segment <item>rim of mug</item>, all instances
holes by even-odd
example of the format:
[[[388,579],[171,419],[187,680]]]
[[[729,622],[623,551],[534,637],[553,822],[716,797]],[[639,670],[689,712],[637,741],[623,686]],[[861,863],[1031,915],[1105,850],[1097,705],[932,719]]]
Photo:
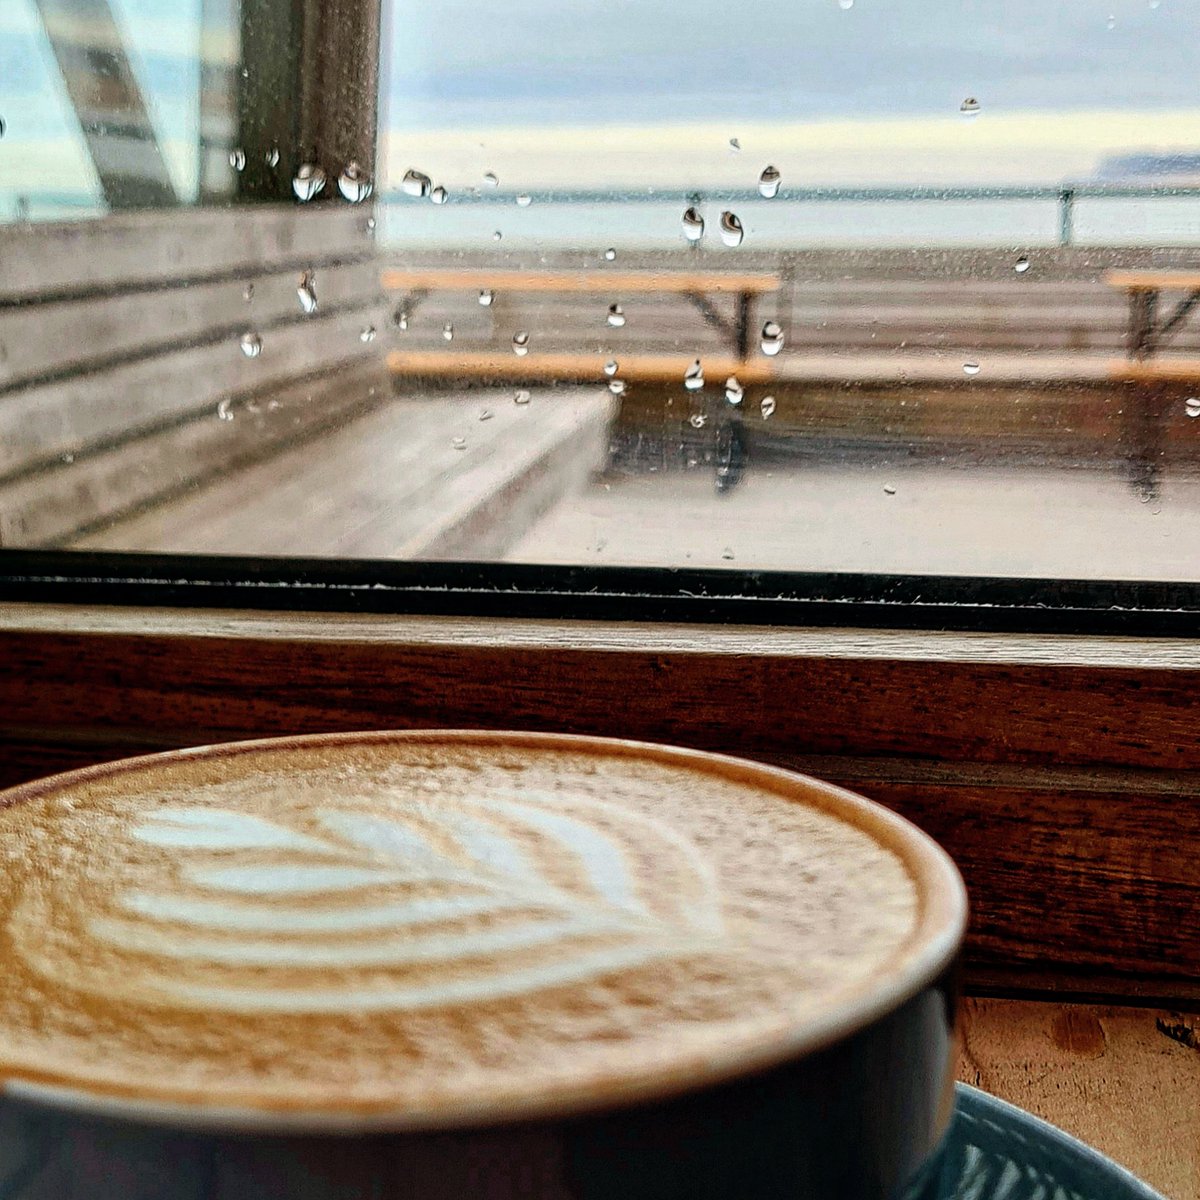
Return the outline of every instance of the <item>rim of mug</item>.
[[[757,786],[847,820],[898,856],[918,889],[918,915],[909,936],[877,974],[831,993],[826,1010],[788,1023],[786,1009],[769,1018],[747,1019],[745,1035],[729,1037],[722,1053],[704,1052],[613,1078],[598,1089],[593,1081],[550,1085],[534,1095],[502,1091],[481,1099],[390,1107],[383,1103],[341,1105],[338,1110],[252,1102],[233,1104],[170,1097],[167,1087],[157,1095],[133,1095],[83,1084],[68,1073],[23,1073],[19,1065],[0,1064],[0,1095],[79,1114],[207,1132],[353,1135],[370,1133],[443,1131],[567,1119],[661,1101],[724,1084],[797,1061],[855,1035],[897,1009],[944,973],[958,954],[968,921],[965,883],[948,854],[917,826],[876,802],[806,774],[729,755],[650,742],[576,734],[493,730],[434,729],[301,734],[176,749],[75,769],[0,791],[1,809],[81,783],[178,762],[328,746],[389,743],[449,743],[555,750],[658,761]]]

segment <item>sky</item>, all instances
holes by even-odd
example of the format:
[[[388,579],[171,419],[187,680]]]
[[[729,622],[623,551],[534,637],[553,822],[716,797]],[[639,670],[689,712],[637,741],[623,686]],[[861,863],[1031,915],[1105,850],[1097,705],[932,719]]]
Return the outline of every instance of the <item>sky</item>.
[[[787,185],[1056,183],[1089,177],[1112,153],[1200,149],[1200,0],[852,0],[790,0],[786,3],[738,5],[727,0],[386,0],[389,27],[383,137],[391,182],[413,165],[453,185],[492,169],[529,188],[745,185],[752,164],[776,163]],[[0,115],[8,130],[0,140],[0,197],[19,188],[95,188],[89,165],[32,0],[0,0]],[[219,61],[232,53],[228,16],[237,0],[110,0],[151,108],[152,119],[181,187],[194,187],[198,53]],[[979,101],[978,117],[961,117],[958,107],[968,95]],[[730,152],[729,137],[740,139],[742,156]]]

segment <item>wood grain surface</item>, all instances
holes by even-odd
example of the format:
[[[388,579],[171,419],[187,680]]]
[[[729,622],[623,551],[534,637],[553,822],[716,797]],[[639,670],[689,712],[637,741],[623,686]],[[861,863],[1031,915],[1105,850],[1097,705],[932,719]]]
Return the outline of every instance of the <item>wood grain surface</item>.
[[[1200,1001],[1200,885],[1191,866],[1200,851],[1200,751],[1191,699],[1200,677],[1200,653],[1191,642],[800,631],[415,618],[70,609],[0,606],[0,782],[7,784],[83,763],[170,747],[308,731],[390,728],[476,727],[557,730],[670,742],[781,763],[849,786],[908,815],[947,847],[966,877],[973,904],[967,977],[1006,990]]]
[[[1070,1005],[978,999],[965,1002],[959,1078],[1034,1113],[1113,1158],[1172,1200],[1193,1200],[1200,1195],[1200,1141],[1195,1120],[1200,1110],[1200,1019],[1188,1014],[1145,1008]]]

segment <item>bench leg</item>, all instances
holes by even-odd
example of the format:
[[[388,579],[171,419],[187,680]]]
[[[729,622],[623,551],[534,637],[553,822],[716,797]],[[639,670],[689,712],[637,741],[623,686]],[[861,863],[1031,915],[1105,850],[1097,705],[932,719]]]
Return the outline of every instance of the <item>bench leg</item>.
[[[748,357],[749,349],[750,329],[753,312],[753,294],[749,292],[740,292],[737,297],[736,308],[734,345],[735,356],[739,362],[745,362]]]
[[[1128,334],[1128,351],[1131,359],[1140,359],[1150,356],[1155,350],[1155,323],[1159,291],[1151,290],[1135,290],[1130,293],[1130,320]]]

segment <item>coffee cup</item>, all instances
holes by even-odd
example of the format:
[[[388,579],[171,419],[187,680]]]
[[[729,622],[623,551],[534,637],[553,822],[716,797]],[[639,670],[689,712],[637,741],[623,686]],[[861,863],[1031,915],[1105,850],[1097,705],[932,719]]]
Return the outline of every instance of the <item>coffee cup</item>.
[[[939,1190],[939,1150],[954,1105],[955,965],[967,911],[961,881],[946,855],[916,828],[866,799],[800,775],[724,756],[624,741],[528,733],[417,732],[318,735],[199,748],[92,767],[0,793],[0,936],[5,964],[0,993],[0,1194],[22,1200],[373,1200],[378,1197],[509,1200],[820,1197],[824,1200],[934,1200]]]

